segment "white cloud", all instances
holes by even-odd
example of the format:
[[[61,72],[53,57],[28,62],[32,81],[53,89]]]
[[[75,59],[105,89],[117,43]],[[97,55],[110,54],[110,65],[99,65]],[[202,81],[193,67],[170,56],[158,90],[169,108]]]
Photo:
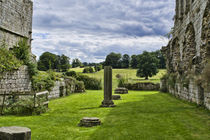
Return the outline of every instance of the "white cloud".
[[[170,0],[92,0],[42,0],[34,2],[33,37],[32,50],[35,55],[40,56],[42,52],[49,51],[58,54],[64,54],[72,58],[79,57],[82,61],[95,62],[103,61],[106,55],[112,51],[117,52],[131,54],[138,54],[145,50],[150,51],[160,49],[162,46],[167,44],[168,40],[162,36],[171,30],[170,29],[173,25],[172,18],[174,14],[174,1]]]

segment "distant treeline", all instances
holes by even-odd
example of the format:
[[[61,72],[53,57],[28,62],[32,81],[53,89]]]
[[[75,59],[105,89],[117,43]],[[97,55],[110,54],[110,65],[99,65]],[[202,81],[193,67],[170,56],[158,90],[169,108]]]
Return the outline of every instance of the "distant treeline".
[[[140,60],[142,57],[143,53],[138,55],[132,55],[131,57],[127,54],[122,55],[119,53],[115,53],[113,52],[108,55],[107,56],[105,62],[104,61],[103,66],[105,66],[109,65],[113,67],[114,68],[129,68],[129,67],[134,69],[138,68],[140,64]],[[160,69],[165,69],[166,67],[165,60],[160,50],[153,52],[148,52],[144,51],[150,56],[155,56],[153,57],[157,59],[157,61],[154,61],[157,63],[157,67]]]
[[[111,66],[114,68],[132,68],[136,69],[139,68],[139,67],[142,57],[143,54],[134,55],[130,56],[127,54],[121,55],[123,54],[117,53],[111,52],[111,53],[107,55],[105,61],[100,63],[91,63],[83,62],[83,63],[77,58],[72,60],[72,64],[70,64],[70,59],[68,56],[62,55],[58,55],[48,52],[44,52],[40,57],[38,63],[38,69],[44,71],[48,71],[46,70],[52,69],[60,72],[61,71],[63,72],[68,71],[69,68],[82,67],[95,67],[95,69],[99,69],[95,71],[97,71],[104,67],[105,66]],[[157,68],[162,69],[166,68],[165,60],[160,50],[152,52],[147,52],[145,51],[148,55],[152,57],[158,61],[155,61]]]

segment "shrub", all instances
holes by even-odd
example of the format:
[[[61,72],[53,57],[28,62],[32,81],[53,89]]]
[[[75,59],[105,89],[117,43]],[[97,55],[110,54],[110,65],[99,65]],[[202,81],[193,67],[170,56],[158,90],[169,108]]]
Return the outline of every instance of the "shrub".
[[[75,92],[84,92],[85,90],[85,86],[83,81],[74,81],[76,82],[75,85]]]
[[[41,72],[38,73],[38,74],[32,77],[32,86],[33,90],[37,92],[46,90],[51,91],[51,90],[54,85],[56,79],[57,79],[55,75],[51,73]]]
[[[125,87],[126,82],[127,80],[123,77],[122,77],[118,79],[118,87]]]
[[[92,67],[87,67],[83,69],[83,73],[93,73],[94,71]]]
[[[95,72],[97,72],[103,69],[101,68],[103,67],[100,63],[100,65],[95,65],[94,70],[95,68]]]
[[[17,59],[18,59],[24,62],[25,66],[26,65],[29,63],[30,59],[30,47],[27,42],[27,39],[22,39],[24,40],[20,40],[17,45],[12,48],[13,53]]]
[[[7,107],[5,112],[6,114],[19,115],[38,115],[47,111],[47,107],[41,104],[42,101],[40,99],[38,103],[37,102],[38,106],[39,107],[34,107],[34,99],[32,98],[26,98],[28,99],[21,98],[17,98],[19,99],[11,102],[10,103],[8,107]]]
[[[121,74],[117,74],[116,77],[118,79],[122,78],[122,75]]]
[[[30,53],[30,46],[28,44],[27,39],[23,39],[19,41],[17,45],[12,48],[13,55],[18,59],[21,61],[23,61],[23,64],[28,66],[29,73],[30,77],[31,77],[37,74],[38,70],[37,68],[37,64],[36,64],[32,62],[31,63],[30,56],[31,58]]]
[[[77,75],[78,74],[74,71],[69,71],[64,74],[67,76],[76,77]]]
[[[11,51],[8,50],[4,47],[6,47],[4,43],[0,48],[0,73],[3,73],[4,72],[16,70],[22,65],[22,61],[18,60],[11,52]]]
[[[78,75],[76,79],[79,81],[83,81],[85,86],[85,89],[94,90],[101,90],[102,89],[101,80],[87,76],[88,75]]]

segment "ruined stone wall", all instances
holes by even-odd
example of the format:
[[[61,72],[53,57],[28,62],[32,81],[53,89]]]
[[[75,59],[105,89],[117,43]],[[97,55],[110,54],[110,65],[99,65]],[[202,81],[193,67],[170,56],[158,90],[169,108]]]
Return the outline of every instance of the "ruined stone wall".
[[[8,49],[13,48],[13,46],[17,44],[20,40],[21,39],[25,38],[28,40],[28,44],[31,45],[32,24],[32,20],[33,4],[31,0],[0,0],[0,46],[3,42],[4,43],[6,44]],[[0,94],[8,93],[13,92],[30,92],[31,90],[31,81],[28,70],[27,66],[22,66],[17,70],[10,72],[0,73]],[[1,102],[2,97],[1,95],[0,100]]]
[[[32,0],[0,0],[0,42],[5,41],[9,48],[11,48],[22,38],[27,38],[30,45],[31,40],[32,28],[32,19],[33,7],[33,3],[30,1]]]
[[[173,30],[173,36],[168,45],[168,46],[161,48],[167,59],[167,68],[169,75],[165,82],[169,92],[183,99],[198,103],[199,104],[203,104],[210,109],[210,99],[209,82],[208,84],[203,75],[208,63],[210,59],[210,13],[209,9],[210,5],[210,0],[176,0],[176,14],[174,18],[175,24]]]

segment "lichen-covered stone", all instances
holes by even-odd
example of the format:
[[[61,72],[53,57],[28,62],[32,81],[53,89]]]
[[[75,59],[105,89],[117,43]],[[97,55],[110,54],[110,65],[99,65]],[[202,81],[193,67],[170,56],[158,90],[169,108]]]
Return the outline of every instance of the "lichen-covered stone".
[[[115,89],[115,94],[128,94],[128,89],[123,87],[119,87]]]
[[[209,90],[207,90],[206,81],[198,78],[203,77],[204,70],[206,69],[207,63],[210,59],[210,49],[209,45],[210,39],[210,0],[193,0],[195,1],[187,0],[180,1],[176,0],[176,7],[175,24],[173,30],[173,36],[168,45],[168,46],[162,48],[162,51],[167,59],[167,69],[169,73],[169,78],[162,81],[161,87],[178,97],[192,102],[196,102],[198,104],[203,104],[210,109],[209,96]],[[170,80],[172,75],[176,75],[174,80],[172,85]],[[164,88],[167,87],[167,90]]]
[[[1,41],[2,43],[3,39],[10,49],[11,48],[23,37],[28,38],[29,43],[31,42],[32,28],[32,18],[33,8],[33,4],[31,0],[1,0],[0,3],[0,43]]]
[[[85,117],[81,120],[79,121],[81,122],[77,125],[87,127],[91,127],[99,125],[101,125],[101,122],[99,118],[93,117]]]
[[[29,128],[23,127],[11,126],[13,127],[1,127],[0,130],[0,140],[31,140],[31,130]]]
[[[143,90],[146,91],[144,90],[149,91],[155,91],[160,89],[160,84],[158,83],[145,82],[141,83],[140,82],[138,83],[126,83],[125,86],[128,90]]]

